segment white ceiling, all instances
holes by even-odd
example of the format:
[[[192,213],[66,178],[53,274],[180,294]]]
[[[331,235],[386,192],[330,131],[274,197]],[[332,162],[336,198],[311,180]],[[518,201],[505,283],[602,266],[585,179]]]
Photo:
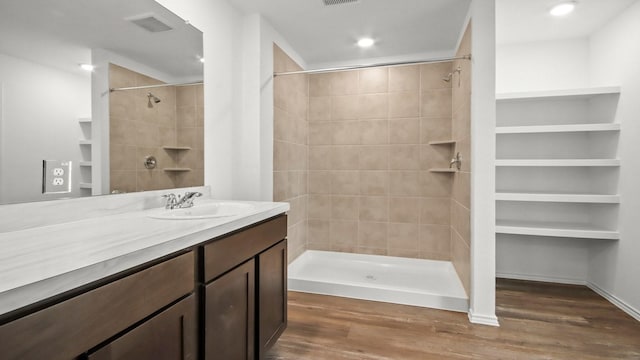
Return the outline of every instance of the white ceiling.
[[[78,71],[78,64],[91,62],[91,48],[102,48],[118,54],[156,69],[175,78],[202,78],[202,65],[198,60],[198,56],[202,56],[202,33],[152,0],[0,0],[0,52],[68,71]],[[145,14],[153,14],[171,26],[173,30],[165,32],[151,33],[126,20],[126,19]]]
[[[591,35],[614,17],[630,6],[635,0],[577,0],[576,10],[568,16],[559,18],[551,16],[549,12],[552,6],[562,1],[559,0],[496,0],[496,39],[498,44],[504,44],[555,40],[584,37]]]
[[[360,59],[392,57],[409,54],[430,53],[453,53],[462,30],[471,0],[362,0],[356,3],[329,6],[325,6],[322,0],[229,0],[231,4],[244,13],[260,13],[290,44],[308,65],[345,62]],[[370,49],[360,49],[355,44],[359,37],[372,37],[378,42]]]

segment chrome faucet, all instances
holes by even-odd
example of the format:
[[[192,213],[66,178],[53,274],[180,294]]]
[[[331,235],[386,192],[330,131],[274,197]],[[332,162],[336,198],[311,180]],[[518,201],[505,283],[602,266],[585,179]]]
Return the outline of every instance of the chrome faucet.
[[[172,193],[164,195],[162,197],[166,198],[165,209],[170,209],[170,210],[178,208],[191,208],[194,204],[193,202],[196,197],[202,196],[202,193],[198,192],[187,192],[182,196],[178,195],[178,196]]]
[[[461,168],[461,163],[462,159],[460,153],[458,152],[454,158],[450,161],[449,168],[452,168],[454,164],[455,165],[457,170],[460,170]]]

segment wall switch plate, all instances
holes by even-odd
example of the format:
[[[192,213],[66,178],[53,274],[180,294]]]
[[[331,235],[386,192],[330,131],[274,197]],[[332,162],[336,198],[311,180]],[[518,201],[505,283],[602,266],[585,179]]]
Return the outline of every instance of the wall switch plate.
[[[43,184],[42,189],[44,194],[71,193],[71,177],[72,161],[47,160],[43,160]]]

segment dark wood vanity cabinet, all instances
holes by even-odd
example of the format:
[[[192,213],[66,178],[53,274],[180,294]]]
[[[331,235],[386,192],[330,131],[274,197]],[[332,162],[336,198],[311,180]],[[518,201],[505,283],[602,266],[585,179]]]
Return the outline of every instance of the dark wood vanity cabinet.
[[[287,311],[287,290],[286,269],[287,265],[286,216],[282,216],[204,246],[204,270],[205,324],[204,328],[205,348],[205,360],[251,360],[264,358],[265,353],[275,342],[286,327]]]
[[[208,284],[205,288],[205,349],[206,359],[240,359],[247,360],[255,358],[255,260],[250,260]]]
[[[194,360],[198,359],[247,360],[261,359],[278,338],[286,326],[287,281],[286,276],[287,260],[286,245],[287,217],[282,215],[245,229],[128,271],[41,309],[28,312],[12,320],[0,322],[0,360],[73,360]]]
[[[258,297],[259,301],[258,308],[258,342],[260,359],[264,358],[264,354],[273,346],[287,326],[287,241],[281,241],[281,242],[262,253],[258,257]]]
[[[165,360],[197,360],[197,330],[195,294],[188,297],[148,320],[139,326],[107,344],[88,356],[88,360],[121,360],[128,359],[133,360],[142,359]]]
[[[195,261],[193,252],[188,252],[143,269],[81,294],[12,321],[0,326],[0,359],[41,360],[56,360],[83,359],[95,349],[110,341],[115,337],[133,327],[132,331],[106,347],[115,350],[152,342],[157,344],[161,341],[171,339],[171,347],[184,337],[185,355],[193,352],[191,343],[197,334],[192,320],[195,315],[195,310],[192,293],[194,288]],[[178,335],[175,328],[164,330],[169,317],[179,321],[180,340],[172,338]],[[97,357],[101,359],[157,359],[153,357],[136,357],[123,353],[123,356]],[[136,344],[128,344],[131,340],[136,340]],[[156,334],[164,339],[155,339]],[[186,319],[180,320],[181,315]],[[179,316],[174,313],[181,312]]]

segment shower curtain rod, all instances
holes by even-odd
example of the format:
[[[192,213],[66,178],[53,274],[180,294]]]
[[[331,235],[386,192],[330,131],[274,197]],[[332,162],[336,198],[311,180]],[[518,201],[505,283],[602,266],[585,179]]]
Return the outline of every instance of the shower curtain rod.
[[[196,82],[192,83],[181,83],[165,84],[149,85],[132,87],[112,88],[109,89],[109,92],[128,90],[146,89],[163,87],[172,86],[190,86],[201,85],[204,83],[202,82]]]
[[[379,63],[366,65],[357,65],[353,66],[318,69],[297,71],[285,72],[274,72],[273,77],[277,76],[301,74],[312,74],[330,72],[334,72],[376,67],[386,67],[406,65],[413,65],[444,62],[455,60],[471,60],[471,54],[454,57],[412,61],[383,63]]]

